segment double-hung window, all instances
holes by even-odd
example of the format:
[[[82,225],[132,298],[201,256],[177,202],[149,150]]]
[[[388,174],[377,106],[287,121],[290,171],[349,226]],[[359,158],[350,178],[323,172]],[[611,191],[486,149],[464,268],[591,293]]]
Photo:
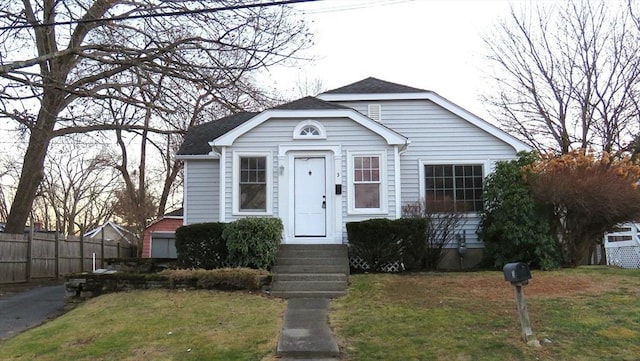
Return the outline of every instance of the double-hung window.
[[[480,164],[438,164],[436,165],[424,164],[424,191],[426,206],[428,210],[436,211],[449,211],[453,210],[463,212],[477,212],[482,210],[483,204],[482,198],[483,182],[483,166]]]
[[[249,154],[236,153],[234,160],[234,195],[234,209],[235,213],[267,214],[270,207],[270,202],[269,185],[271,181],[269,161],[270,157],[266,154],[257,154],[253,153]]]
[[[350,153],[349,170],[349,209],[351,213],[383,213],[386,208],[385,198],[383,195],[384,186],[385,162],[383,153],[354,153]]]

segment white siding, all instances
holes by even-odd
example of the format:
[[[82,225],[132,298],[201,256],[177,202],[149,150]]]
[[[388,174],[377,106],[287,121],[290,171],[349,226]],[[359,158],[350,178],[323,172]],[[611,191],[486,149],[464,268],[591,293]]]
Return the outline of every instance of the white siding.
[[[411,143],[407,149],[401,156],[401,196],[402,204],[417,201],[420,197],[420,187],[419,166],[420,161],[436,163],[459,162],[472,161],[473,163],[485,165],[485,176],[494,169],[495,161],[514,159],[516,152],[511,146],[445,109],[428,100],[409,100],[405,101],[375,101],[381,105],[381,118],[383,124],[407,137]],[[477,239],[476,231],[478,223],[477,217],[473,217],[468,220],[466,227],[467,243],[470,248],[482,246]],[[342,102],[341,104],[352,108],[366,115],[370,102],[362,102]]]
[[[189,160],[185,162],[186,185],[184,197],[185,207],[184,206],[185,215],[184,213],[185,224],[191,224],[205,222],[215,222],[219,221],[219,205],[218,201],[219,185],[219,160]]]

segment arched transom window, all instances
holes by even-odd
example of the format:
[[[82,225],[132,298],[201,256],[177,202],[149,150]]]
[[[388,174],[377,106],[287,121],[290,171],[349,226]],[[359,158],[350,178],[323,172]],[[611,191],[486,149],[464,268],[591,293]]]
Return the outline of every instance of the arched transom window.
[[[316,121],[312,120],[306,120],[299,123],[295,128],[293,134],[293,139],[326,139],[326,133],[324,128],[322,124]]]
[[[301,130],[299,135],[302,136],[319,136],[320,134],[319,130],[313,126],[312,125],[308,125]]]

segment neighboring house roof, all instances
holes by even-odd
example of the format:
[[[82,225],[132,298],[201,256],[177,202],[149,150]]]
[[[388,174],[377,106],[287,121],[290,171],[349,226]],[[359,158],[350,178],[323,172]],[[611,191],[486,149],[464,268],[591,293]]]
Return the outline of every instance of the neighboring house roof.
[[[181,206],[181,208],[175,210],[171,212],[167,213],[160,217],[159,217],[151,222],[145,227],[145,231],[154,225],[161,221],[165,219],[183,219],[184,214],[184,210]]]
[[[107,227],[111,227],[120,237],[130,242],[129,238],[133,238],[134,234],[128,230],[121,226],[111,221],[106,222],[106,223],[87,232],[82,236],[85,238],[92,238],[100,235],[100,233],[103,229]]]
[[[252,112],[241,112],[193,127],[188,132],[183,143],[177,153],[179,155],[204,155],[211,153],[211,148],[208,143],[212,140],[224,134],[250,119],[259,113]]]

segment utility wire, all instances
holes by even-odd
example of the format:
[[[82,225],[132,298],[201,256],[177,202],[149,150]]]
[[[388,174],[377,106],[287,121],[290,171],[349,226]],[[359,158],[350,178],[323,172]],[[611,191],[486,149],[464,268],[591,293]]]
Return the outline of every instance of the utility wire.
[[[380,0],[377,1],[373,0],[368,0],[370,1],[354,2],[345,2],[340,4],[333,7],[327,7],[323,9],[311,10],[306,10],[305,13],[308,14],[318,14],[340,12],[358,10],[368,8],[386,6],[390,6],[399,4],[413,2],[417,0]]]
[[[193,14],[212,13],[224,11],[276,6],[319,1],[321,0],[284,0],[280,1],[275,1],[264,3],[245,4],[241,5],[227,6],[220,7],[178,11],[172,12],[152,14],[145,14],[122,16],[116,16],[107,18],[93,19],[84,19],[60,22],[32,24],[15,25],[0,27],[0,31],[29,28],[34,28],[54,26],[94,23],[146,18],[167,17],[187,15]]]

